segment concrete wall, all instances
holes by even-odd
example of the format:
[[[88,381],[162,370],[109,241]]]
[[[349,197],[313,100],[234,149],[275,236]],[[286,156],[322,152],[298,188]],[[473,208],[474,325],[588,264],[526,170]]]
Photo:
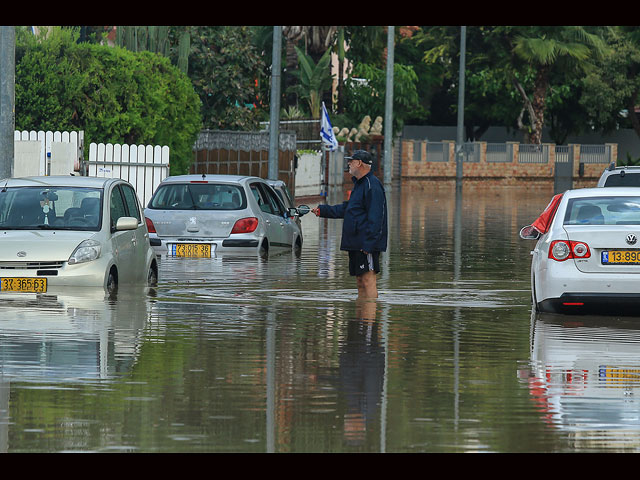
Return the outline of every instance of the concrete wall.
[[[463,178],[478,180],[493,180],[499,183],[506,184],[517,183],[523,180],[542,181],[554,180],[555,171],[555,149],[553,144],[549,144],[549,160],[545,163],[522,163],[518,161],[519,143],[513,143],[513,154],[510,162],[486,162],[486,143],[482,142],[479,162],[463,162]],[[455,143],[449,142],[449,153],[447,161],[428,161],[425,150],[427,142],[419,142],[402,140],[401,170],[403,179],[421,179],[432,180],[456,178]],[[580,145],[574,145],[573,154],[573,176],[576,181],[591,183],[596,182],[603,170],[607,167],[608,163],[583,163],[583,172],[580,171]],[[611,158],[617,158],[617,145],[611,144]],[[414,155],[414,147],[423,149],[420,155]],[[414,162],[414,158],[421,159]]]
[[[588,145],[614,143],[618,145],[617,156],[618,160],[626,163],[628,154],[634,160],[640,158],[640,138],[633,129],[621,129],[604,135],[596,133],[568,137],[565,144],[579,144]],[[403,128],[402,135],[402,140],[416,140],[441,141],[450,140],[454,141],[457,137],[457,126],[416,126],[408,125]],[[481,136],[480,141],[491,143],[516,142],[525,142],[522,133],[505,127],[491,127]],[[547,143],[553,142],[546,127],[543,131],[542,142]]]

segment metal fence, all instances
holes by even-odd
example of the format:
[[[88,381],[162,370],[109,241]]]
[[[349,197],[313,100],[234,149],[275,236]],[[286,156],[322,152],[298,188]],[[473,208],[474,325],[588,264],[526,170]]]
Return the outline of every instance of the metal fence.
[[[543,145],[533,144],[520,144],[518,154],[518,163],[549,163],[549,145],[541,144]]]
[[[560,145],[555,147],[555,159],[556,163],[567,163],[572,162],[573,158],[573,147],[568,145]]]
[[[284,131],[295,132],[296,138],[296,146],[298,150],[303,150],[312,149],[319,150],[322,148],[322,144],[320,134],[321,123],[320,119],[299,119],[297,120],[280,120],[279,125],[279,130]],[[259,122],[262,129],[268,131],[270,122]]]
[[[611,156],[611,145],[581,145],[580,152],[580,163],[609,163],[612,161]]]
[[[481,144],[473,142],[468,142],[463,144],[462,152],[463,156],[463,162],[469,162],[476,163],[480,162],[481,154]]]
[[[509,143],[486,143],[486,162],[491,163],[512,162],[513,158],[513,144]]]
[[[433,162],[447,162],[449,159],[449,146],[450,142],[427,142],[426,147],[426,161]]]

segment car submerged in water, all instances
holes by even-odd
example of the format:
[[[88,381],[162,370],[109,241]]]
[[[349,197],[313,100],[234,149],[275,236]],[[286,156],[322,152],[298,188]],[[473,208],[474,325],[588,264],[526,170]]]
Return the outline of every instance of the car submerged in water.
[[[534,224],[521,228],[520,238],[538,240],[532,253],[531,276],[531,290],[534,307],[539,311],[557,313],[607,313],[640,314],[640,207],[640,190],[636,187],[598,187],[573,190],[555,196]]]
[[[202,257],[209,258],[222,255],[261,256],[286,251],[300,252],[303,240],[302,231],[296,219],[310,211],[307,205],[286,208],[279,196],[264,179],[250,176],[216,175],[193,175],[168,176],[158,187],[144,211],[152,245],[157,254],[178,257]]]
[[[4,179],[0,181],[0,293],[15,292],[44,293],[54,287],[104,287],[110,293],[115,292],[119,285],[128,284],[154,285],[157,281],[157,261],[150,244],[141,206],[133,188],[128,182],[119,179],[72,176],[46,176]]]

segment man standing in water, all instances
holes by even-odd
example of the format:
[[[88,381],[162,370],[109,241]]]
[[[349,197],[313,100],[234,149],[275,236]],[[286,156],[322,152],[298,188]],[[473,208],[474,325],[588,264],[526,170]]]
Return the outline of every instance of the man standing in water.
[[[345,157],[348,163],[348,169],[354,183],[354,187],[348,200],[339,205],[320,205],[312,210],[316,216],[330,218],[344,218],[340,250],[347,250],[349,254],[349,271],[351,276],[355,276],[358,290],[358,298],[378,298],[376,275],[380,270],[379,262],[380,252],[386,251],[387,243],[387,209],[385,192],[381,182],[372,174],[372,156],[364,150],[356,150],[351,157]]]

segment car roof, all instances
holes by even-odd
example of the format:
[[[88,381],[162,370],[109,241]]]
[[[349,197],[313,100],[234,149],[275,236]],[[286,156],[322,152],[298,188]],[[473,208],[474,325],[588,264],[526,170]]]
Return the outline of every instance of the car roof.
[[[618,173],[623,170],[640,170],[640,166],[636,166],[635,165],[631,166],[617,166],[613,168],[609,167],[606,168],[603,173],[610,173],[608,174],[614,173]]]
[[[566,191],[563,196],[565,198],[599,197],[598,196],[606,197],[619,195],[620,196],[640,196],[640,189],[637,187],[625,187],[589,188],[575,189]]]
[[[70,176],[38,176],[11,178],[0,180],[0,185],[9,187],[24,186],[48,186],[53,187],[68,186],[94,188],[104,188],[107,184],[124,181],[118,178],[104,177]]]
[[[252,176],[233,175],[211,174],[188,174],[186,175],[179,175],[167,177],[161,182],[162,184],[167,183],[177,183],[197,181],[236,183],[240,183],[248,179],[254,179],[263,180],[258,177]]]
[[[266,179],[265,180],[269,185],[274,186],[284,186],[286,185],[284,181],[280,180],[276,180]]]

